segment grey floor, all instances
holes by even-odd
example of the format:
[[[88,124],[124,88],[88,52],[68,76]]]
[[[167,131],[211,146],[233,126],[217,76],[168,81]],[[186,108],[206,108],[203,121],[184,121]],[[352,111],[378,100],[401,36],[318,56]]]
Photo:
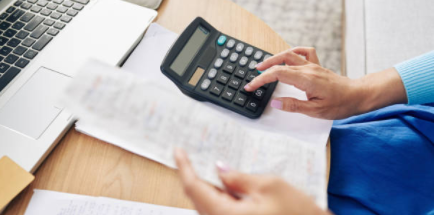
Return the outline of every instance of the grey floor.
[[[342,0],[232,0],[260,18],[279,34],[290,46],[306,46],[315,47],[319,56],[322,66],[330,69],[340,74],[341,58],[341,24]]]

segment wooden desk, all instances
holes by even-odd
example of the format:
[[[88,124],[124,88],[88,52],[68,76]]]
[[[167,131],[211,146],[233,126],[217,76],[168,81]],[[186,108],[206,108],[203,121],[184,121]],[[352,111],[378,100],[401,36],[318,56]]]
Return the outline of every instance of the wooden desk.
[[[175,171],[145,158],[138,156],[114,146],[80,133],[71,128],[45,161],[35,173],[36,178],[34,182],[15,199],[8,207],[4,214],[10,215],[15,214],[24,214],[34,189],[44,189],[79,194],[110,197],[127,200],[184,208],[192,208],[192,203],[184,196],[181,184]],[[228,0],[164,0],[159,12],[156,22],[173,31],[179,33],[197,16],[201,16],[218,29],[225,33],[247,42],[272,53],[277,53],[289,48],[282,38],[263,22],[237,5]]]

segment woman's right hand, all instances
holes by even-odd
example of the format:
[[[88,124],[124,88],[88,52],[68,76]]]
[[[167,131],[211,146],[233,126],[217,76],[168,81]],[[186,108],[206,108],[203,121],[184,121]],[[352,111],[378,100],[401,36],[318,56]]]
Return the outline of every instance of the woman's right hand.
[[[284,111],[302,113],[313,117],[327,119],[340,119],[363,113],[389,105],[400,103],[405,103],[407,99],[404,87],[400,77],[396,70],[393,68],[378,73],[374,73],[359,79],[353,80],[335,73],[327,69],[320,66],[315,49],[303,47],[297,47],[278,54],[257,65],[257,69],[261,71],[267,70],[253,80],[245,87],[246,91],[253,91],[265,84],[277,81],[287,84],[293,85],[297,88],[306,92],[307,97],[307,101],[287,97],[277,98],[271,101],[271,106]]]

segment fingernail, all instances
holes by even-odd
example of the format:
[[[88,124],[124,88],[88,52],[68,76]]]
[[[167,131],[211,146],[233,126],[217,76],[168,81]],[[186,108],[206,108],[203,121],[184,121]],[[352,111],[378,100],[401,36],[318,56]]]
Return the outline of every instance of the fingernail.
[[[245,85],[244,88],[245,90],[249,91],[250,89],[250,84],[249,83]]]
[[[261,66],[262,64],[262,62],[261,62],[257,64],[256,67],[256,68]]]
[[[282,101],[278,100],[272,100],[271,103],[271,107],[278,109],[282,109],[283,104]]]
[[[219,173],[226,173],[231,171],[230,167],[223,162],[221,161],[217,161],[216,164],[217,170],[218,168]]]

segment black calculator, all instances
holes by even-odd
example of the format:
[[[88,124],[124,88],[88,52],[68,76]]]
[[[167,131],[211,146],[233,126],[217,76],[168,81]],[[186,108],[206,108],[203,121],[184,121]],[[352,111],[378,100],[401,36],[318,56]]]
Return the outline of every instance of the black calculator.
[[[256,65],[272,55],[251,45],[224,34],[214,28],[201,17],[197,17],[184,31],[179,37],[168,52],[161,66],[161,71],[176,84],[183,93],[191,97],[200,101],[208,101],[250,118],[259,118],[263,112],[267,105],[278,82],[269,83],[252,92],[248,92],[244,90],[244,86],[263,72],[256,70]]]

